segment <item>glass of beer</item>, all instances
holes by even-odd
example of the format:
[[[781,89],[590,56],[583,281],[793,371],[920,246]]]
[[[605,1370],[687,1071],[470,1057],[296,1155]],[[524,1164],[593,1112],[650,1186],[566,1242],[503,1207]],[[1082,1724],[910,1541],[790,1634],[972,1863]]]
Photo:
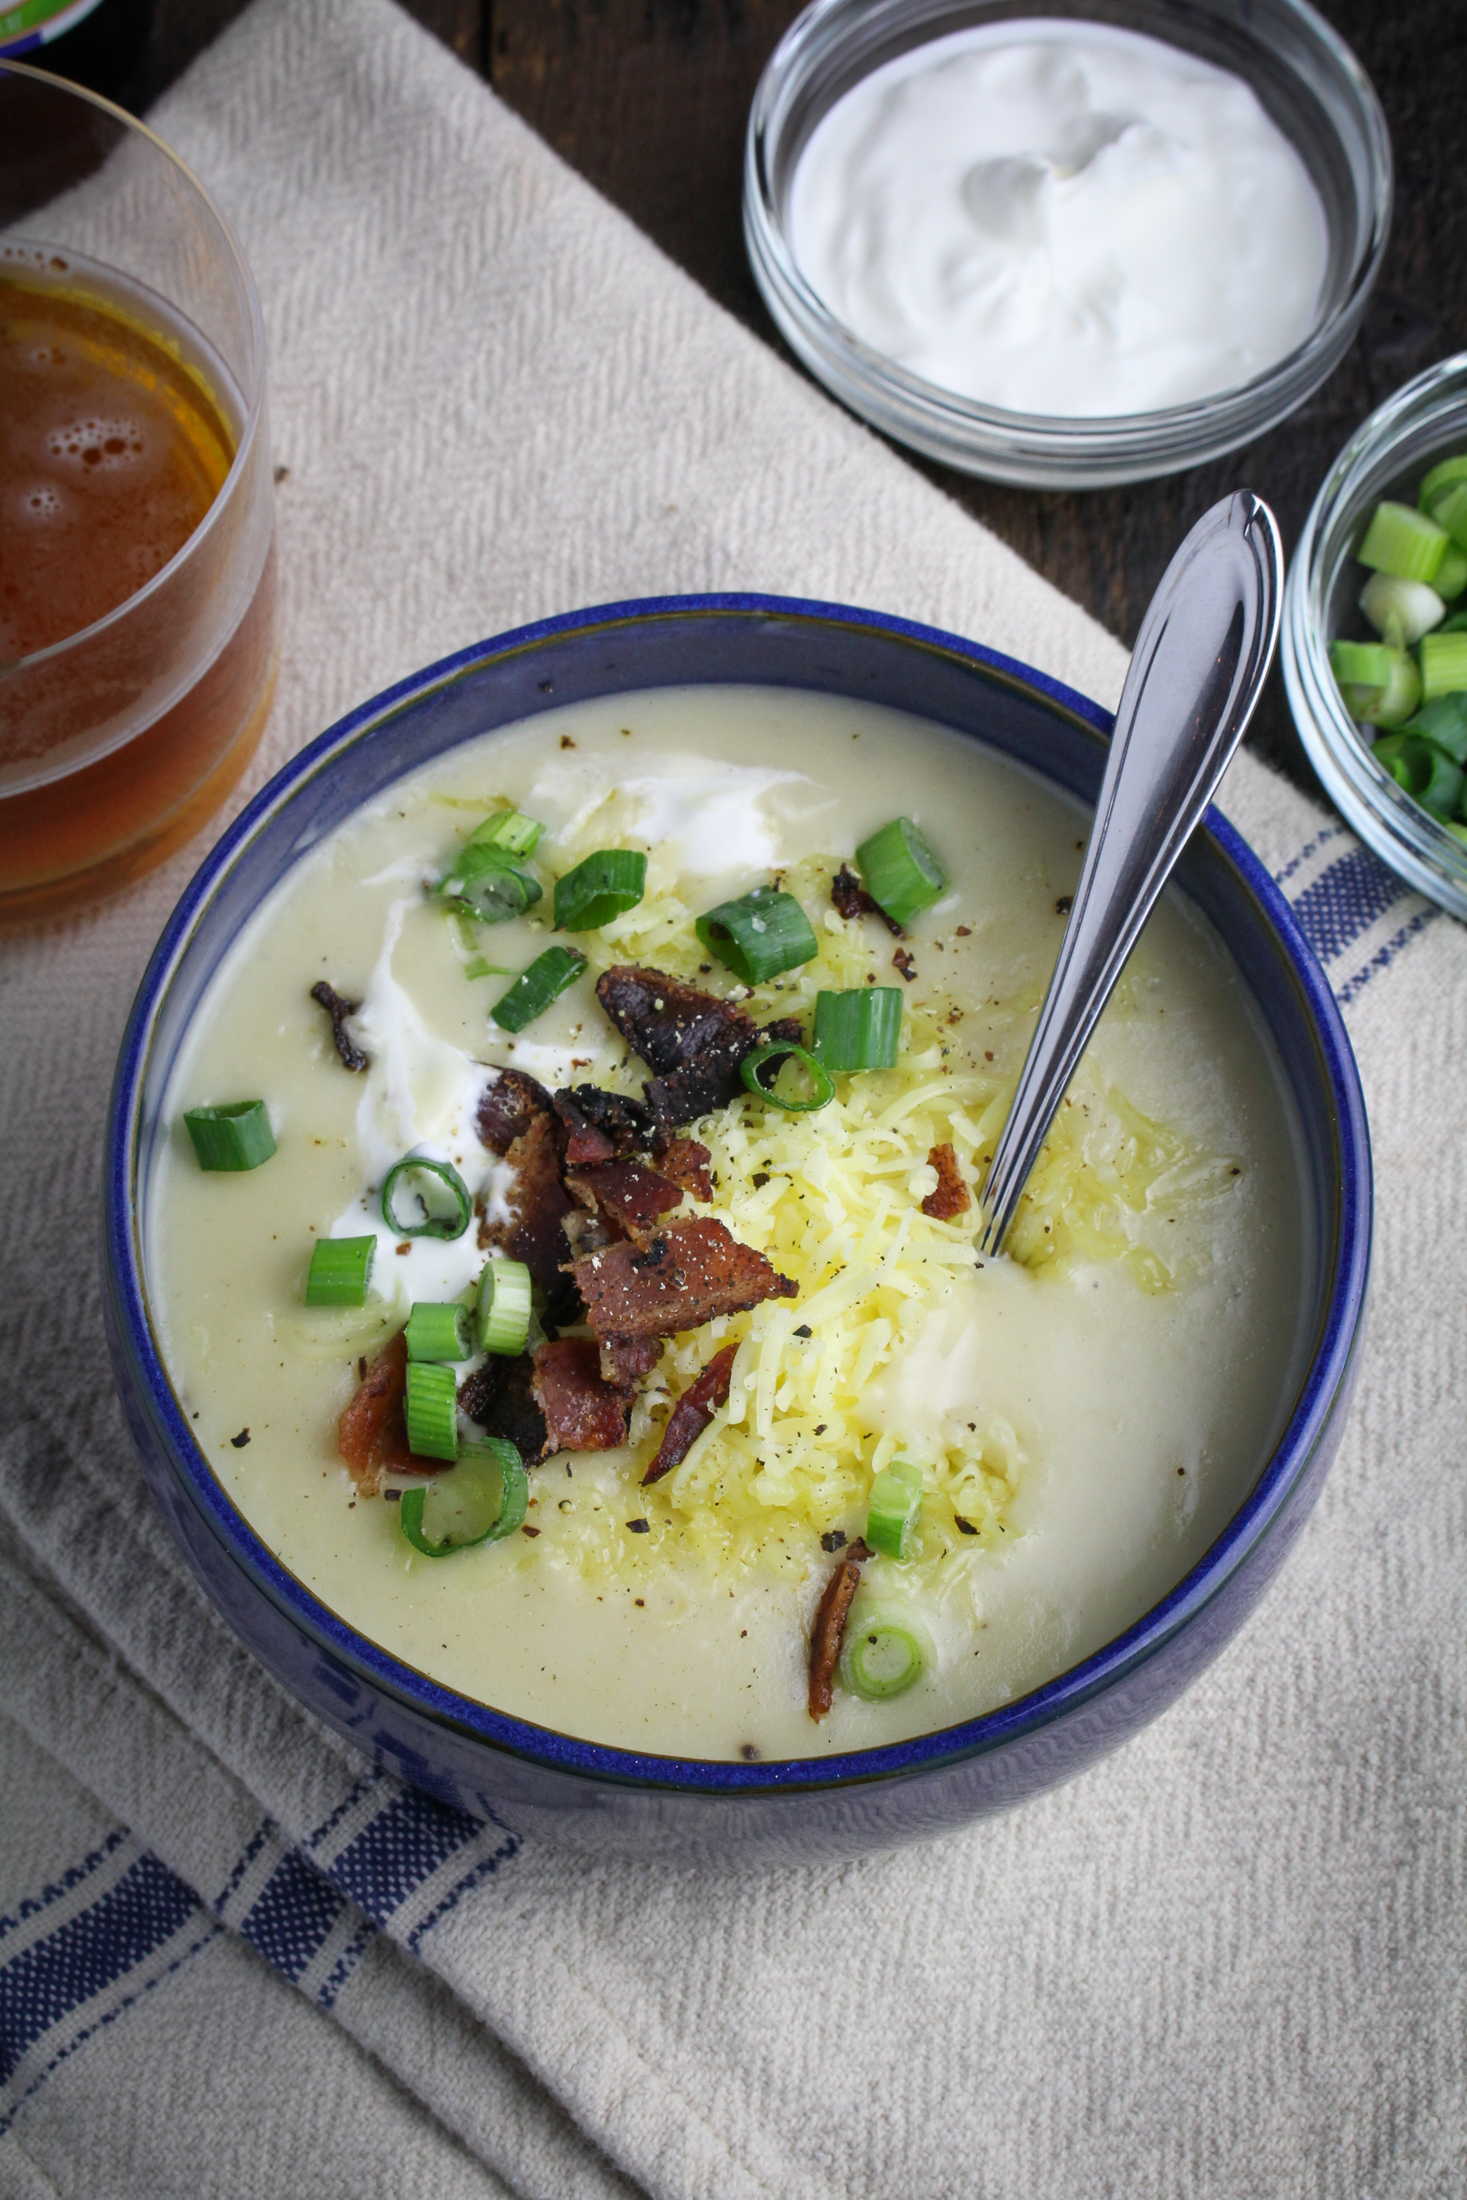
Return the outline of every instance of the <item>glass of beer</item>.
[[[199,828],[234,786],[259,741],[271,701],[276,667],[273,484],[266,423],[263,325],[253,279],[232,233],[190,171],[151,132],[105,100],[17,63],[0,63],[0,923],[100,898],[158,862]]]

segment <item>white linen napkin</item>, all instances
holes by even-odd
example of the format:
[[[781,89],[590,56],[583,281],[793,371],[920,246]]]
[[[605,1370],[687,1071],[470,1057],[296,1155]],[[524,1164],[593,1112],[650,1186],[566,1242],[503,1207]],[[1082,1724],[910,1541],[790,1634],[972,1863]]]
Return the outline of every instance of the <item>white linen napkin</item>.
[[[718,1875],[565,1859],[512,1823],[463,1820],[375,1773],[264,1675],[196,1591],[145,1496],[110,1388],[94,1274],[101,1126],[113,1055],[148,950],[203,843],[109,907],[0,943],[4,1367],[0,1459],[0,2198],[443,2194],[811,2200],[1125,2194],[1128,2200],[1448,2200],[1467,2172],[1465,1946],[1467,1176],[1457,1078],[1467,1032],[1467,934],[1403,890],[1334,822],[1248,757],[1230,775],[1224,804],[1283,882],[1346,1005],[1372,1112],[1381,1193],[1373,1316],[1352,1428],[1317,1511],[1282,1577],[1240,1639],[1168,1715],[1070,1787],[934,1845],[845,1866]],[[271,344],[284,632],[279,701],[251,786],[347,707],[447,651],[537,615],[635,594],[739,587],[849,600],[956,628],[1114,703],[1125,657],[1095,625],[726,317],[387,0],[261,0],[164,100],[154,119],[234,220],[260,283]]]

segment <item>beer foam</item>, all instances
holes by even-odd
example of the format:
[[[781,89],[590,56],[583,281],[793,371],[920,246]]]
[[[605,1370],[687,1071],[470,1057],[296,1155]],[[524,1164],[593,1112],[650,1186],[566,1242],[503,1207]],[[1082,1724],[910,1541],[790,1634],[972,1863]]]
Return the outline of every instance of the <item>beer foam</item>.
[[[45,439],[52,458],[76,460],[90,470],[111,471],[126,466],[142,456],[145,448],[144,430],[138,421],[126,418],[111,419],[93,417],[49,430]]]

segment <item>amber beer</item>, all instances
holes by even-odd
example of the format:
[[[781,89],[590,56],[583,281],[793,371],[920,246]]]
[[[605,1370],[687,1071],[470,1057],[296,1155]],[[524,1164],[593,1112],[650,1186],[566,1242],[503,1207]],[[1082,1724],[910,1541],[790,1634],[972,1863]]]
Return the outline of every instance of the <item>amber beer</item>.
[[[158,326],[159,300],[140,306],[101,271],[59,253],[38,259],[0,250],[0,912],[19,915],[114,889],[186,839],[233,786],[254,748],[268,711],[272,673],[274,573],[267,518],[253,547],[240,541],[239,515],[215,509],[238,453],[237,416],[219,368],[180,323]]]
[[[0,56],[0,923],[109,893],[191,836],[235,784],[262,732],[274,673],[273,494],[265,412],[264,336],[258,298],[239,246],[199,182],[150,130],[94,94],[23,63]]]

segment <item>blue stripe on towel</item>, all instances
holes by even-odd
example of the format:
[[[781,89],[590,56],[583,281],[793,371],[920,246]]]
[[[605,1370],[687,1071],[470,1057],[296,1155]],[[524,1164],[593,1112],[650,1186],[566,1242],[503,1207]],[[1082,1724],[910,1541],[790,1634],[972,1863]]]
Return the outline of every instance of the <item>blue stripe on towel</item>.
[[[1364,965],[1336,990],[1341,1007],[1349,1005],[1373,976],[1390,965],[1422,930],[1440,916],[1441,912],[1437,907],[1425,907],[1420,909],[1370,956]]]
[[[296,1984],[348,1908],[346,1900],[298,1851],[288,1851],[239,1927],[241,1937],[291,1982]]]
[[[402,1789],[391,1795],[384,1808],[338,1855],[331,1866],[333,1880],[379,1925],[385,1924],[409,1896],[457,1852],[479,1840],[486,1828],[478,1821],[413,1789]]]
[[[46,1885],[39,1896],[24,1899],[15,1913],[0,1917],[0,1944],[31,1922],[97,1872],[130,1837],[125,1828],[115,1828],[100,1848],[89,1853],[78,1865],[69,1867],[58,1882]]]
[[[358,1785],[309,1843],[321,1859],[286,1844],[273,1820],[265,1819],[245,1846],[214,1907],[222,1926],[188,1886],[154,1856],[139,1851],[123,1828],[0,1922],[0,2131],[51,2070],[226,1928],[320,2005],[330,2009],[375,1931],[412,1904],[400,1921],[411,1948],[472,1888],[520,1850],[520,1839],[497,1821],[489,1824],[383,1779],[377,1809],[366,1800],[380,1774]],[[338,1855],[329,1857],[330,1835],[350,1816],[356,1825]]]
[[[0,1969],[0,2081],[9,2078],[34,2042],[84,2002],[89,2001],[131,1971],[180,1929],[199,1908],[190,1890],[150,1854],[142,1854],[113,1887],[92,1906],[20,1952]]]
[[[1358,846],[1323,870],[1292,903],[1297,921],[1322,964],[1338,959],[1357,939],[1412,890],[1384,866],[1370,850]]]

